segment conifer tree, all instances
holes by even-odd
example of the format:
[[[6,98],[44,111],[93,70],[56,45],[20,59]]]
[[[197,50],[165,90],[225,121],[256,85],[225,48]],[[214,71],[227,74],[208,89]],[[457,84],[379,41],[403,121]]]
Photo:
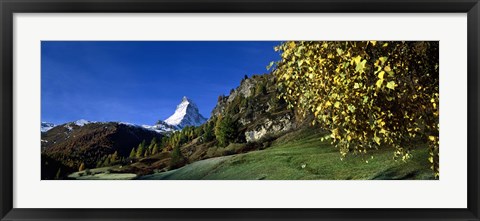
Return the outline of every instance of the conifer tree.
[[[154,155],[158,153],[159,151],[159,149],[158,144],[155,144],[152,150],[152,155]]]
[[[136,157],[139,158],[143,157],[144,151],[144,149],[145,141],[144,141],[140,144],[139,145],[136,152]]]
[[[215,128],[215,134],[216,138],[219,143],[220,146],[227,146],[229,143],[234,142],[237,136],[237,125],[235,121],[228,116],[223,117],[220,115],[217,120]]]
[[[144,157],[148,157],[150,154],[149,148],[148,150],[147,148],[144,152]]]
[[[148,147],[148,149],[151,153],[153,149],[153,148],[155,145],[156,143],[157,145],[157,138],[155,137],[153,138],[152,139]]]
[[[136,154],[136,152],[135,148],[132,148],[131,152],[130,153],[129,158],[135,158]]]
[[[118,153],[116,150],[113,155],[112,153],[111,160],[110,160],[112,163],[117,161],[118,159]]]

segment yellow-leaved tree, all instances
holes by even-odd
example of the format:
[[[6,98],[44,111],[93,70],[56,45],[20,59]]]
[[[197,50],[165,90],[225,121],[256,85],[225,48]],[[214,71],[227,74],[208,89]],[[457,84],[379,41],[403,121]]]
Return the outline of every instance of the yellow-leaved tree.
[[[274,48],[281,53],[281,60],[270,63],[283,98],[303,116],[314,115],[313,124],[319,124],[331,133],[332,143],[338,147],[343,158],[349,153],[367,153],[370,149],[393,148],[395,159],[408,160],[411,156],[411,150],[427,143],[430,149],[429,160],[437,178],[439,174],[439,51],[439,43],[427,41],[416,42],[410,41],[405,42],[351,41],[316,41],[312,42],[302,41],[288,41]]]

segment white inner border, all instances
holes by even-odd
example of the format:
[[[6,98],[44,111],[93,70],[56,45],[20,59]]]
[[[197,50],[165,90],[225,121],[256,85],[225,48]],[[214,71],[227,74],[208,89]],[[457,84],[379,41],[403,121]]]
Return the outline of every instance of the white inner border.
[[[467,29],[467,14],[452,14],[14,14],[14,198],[14,208],[176,208],[339,208],[466,208],[467,204]],[[440,134],[441,172],[439,181],[40,181],[40,174],[40,44],[41,40],[440,40]]]

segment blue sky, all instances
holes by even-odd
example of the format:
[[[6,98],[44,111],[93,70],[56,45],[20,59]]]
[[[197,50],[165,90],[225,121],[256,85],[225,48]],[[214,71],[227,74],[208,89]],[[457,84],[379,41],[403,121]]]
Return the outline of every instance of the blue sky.
[[[218,96],[223,94],[227,95],[231,89],[237,87],[244,75],[262,74],[267,72],[266,67],[270,61],[279,60],[279,54],[272,49],[281,42],[260,42],[246,41],[242,42],[222,41],[156,41],[152,42],[128,41],[124,42],[114,41],[43,41],[41,53],[41,120],[58,124],[83,119],[95,121],[120,121],[138,124],[153,124],[159,119],[163,120],[172,114],[184,95],[191,98],[198,106],[202,115],[208,118],[217,101]]]

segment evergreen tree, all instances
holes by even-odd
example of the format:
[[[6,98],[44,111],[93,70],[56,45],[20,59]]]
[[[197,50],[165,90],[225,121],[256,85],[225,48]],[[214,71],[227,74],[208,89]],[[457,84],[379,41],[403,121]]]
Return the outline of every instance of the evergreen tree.
[[[141,158],[143,156],[144,152],[145,141],[144,141],[140,144],[139,145],[137,149],[136,156],[137,158]]]
[[[149,149],[146,149],[144,153],[144,157],[148,157],[150,154],[150,153]]]
[[[152,150],[152,155],[154,155],[158,153],[159,151],[159,149],[158,144],[155,144]]]
[[[171,158],[170,167],[172,169],[177,168],[183,166],[185,162],[185,158],[181,152],[181,151],[179,147],[175,147],[172,152],[171,154]]]
[[[204,141],[207,142],[211,141],[215,139],[214,128],[214,124],[215,122],[213,120],[205,124],[203,134]]]
[[[116,150],[113,155],[112,153],[111,160],[109,160],[113,163],[118,161],[118,153]]]
[[[232,121],[234,120],[227,116],[224,117],[220,116],[218,117],[215,129],[215,134],[216,138],[219,143],[220,146],[227,146],[229,143],[234,142],[237,136],[237,129],[238,129],[235,121]]]
[[[155,137],[153,138],[152,139],[148,147],[148,149],[151,153],[153,149],[153,148],[155,145],[156,143],[157,145],[157,138]]]
[[[135,158],[136,154],[136,152],[135,148],[132,148],[131,152],[130,153],[129,158]]]

